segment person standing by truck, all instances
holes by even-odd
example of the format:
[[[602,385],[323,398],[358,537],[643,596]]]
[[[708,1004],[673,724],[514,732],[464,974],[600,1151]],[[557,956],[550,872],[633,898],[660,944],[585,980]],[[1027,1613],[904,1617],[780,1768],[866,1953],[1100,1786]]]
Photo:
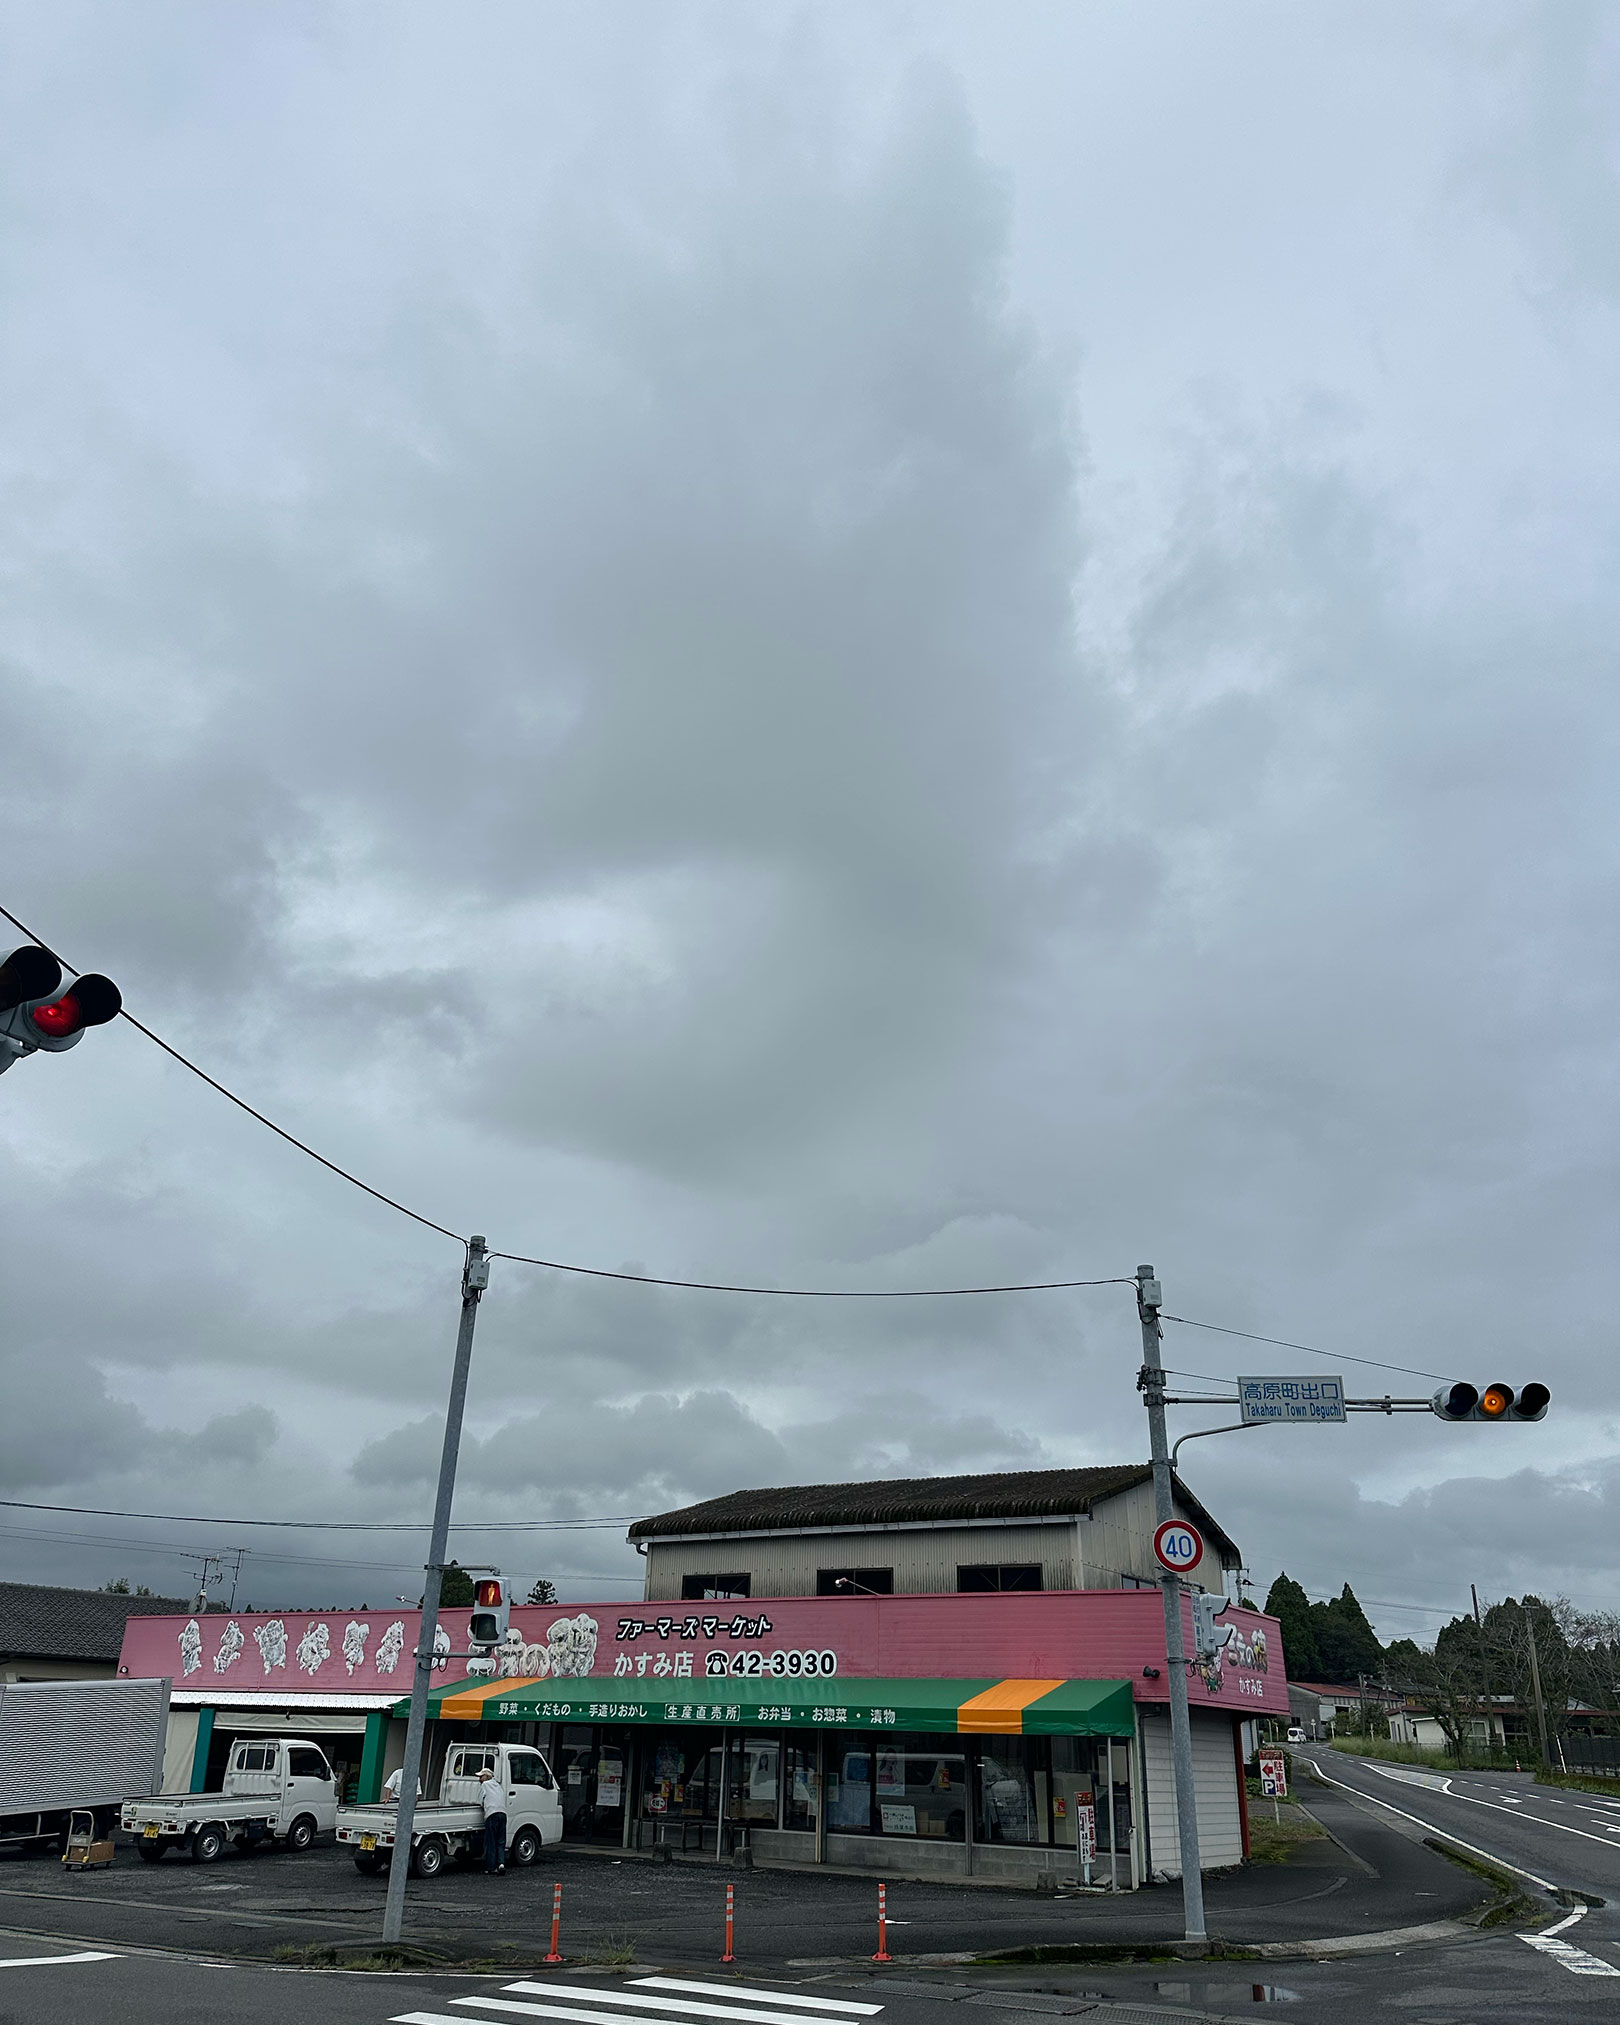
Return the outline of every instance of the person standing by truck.
[[[505,1866],[507,1818],[507,1796],[500,1782],[487,1767],[480,1772],[480,1797],[484,1818],[484,1848],[486,1873],[503,1875]]]

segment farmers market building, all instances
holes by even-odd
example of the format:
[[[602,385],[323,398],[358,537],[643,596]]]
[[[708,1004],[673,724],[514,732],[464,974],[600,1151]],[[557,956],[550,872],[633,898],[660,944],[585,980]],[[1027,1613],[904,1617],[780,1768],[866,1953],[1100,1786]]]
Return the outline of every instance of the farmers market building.
[[[541,1745],[560,1779],[566,1835],[577,1842],[711,1861],[732,1859],[1025,1881],[1079,1878],[1125,1888],[1180,1871],[1170,1766],[1163,1610],[1152,1558],[1151,1472],[1143,1465],[745,1492],[638,1522],[629,1537],[646,1558],[645,1602],[516,1609],[504,1647],[472,1662],[444,1658],[432,1689],[426,1788],[431,1792],[448,1741],[491,1736]],[[148,1619],[131,1625],[123,1660],[131,1673],[171,1672],[176,1702],[197,1724],[194,1776],[245,1726],[314,1730],[332,1750],[338,1722],[351,1740],[351,1790],[369,1799],[402,1755],[416,1612]],[[1246,1609],[1222,1617],[1239,1629],[1217,1660],[1189,1669],[1202,1864],[1217,1869],[1247,1854],[1241,1725],[1288,1709],[1276,1622]],[[1219,1592],[1239,1550],[1179,1483],[1176,1511],[1201,1529],[1207,1550],[1191,1584]],[[441,1646],[467,1651],[467,1612],[446,1612]]]

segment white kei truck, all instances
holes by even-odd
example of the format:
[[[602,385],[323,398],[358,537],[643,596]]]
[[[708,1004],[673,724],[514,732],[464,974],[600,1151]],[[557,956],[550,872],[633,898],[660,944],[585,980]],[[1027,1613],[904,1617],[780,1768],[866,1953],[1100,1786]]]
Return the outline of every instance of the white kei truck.
[[[543,1752],[531,1746],[502,1743],[452,1744],[447,1751],[437,1798],[417,1801],[413,1822],[411,1872],[421,1878],[435,1877],[452,1858],[466,1865],[482,1857],[484,1820],[478,1773],[487,1767],[507,1794],[507,1859],[517,1867],[535,1863],[544,1847],[561,1840],[562,1808],[555,1780]],[[397,1808],[392,1802],[344,1805],[337,1812],[337,1841],[352,1850],[356,1866],[363,1874],[376,1874],[391,1865],[397,1830]]]
[[[0,1683],[0,1846],[51,1845],[65,1850],[73,1815],[91,1814],[97,1837],[110,1833],[128,1794],[154,1794],[162,1784],[170,1688],[164,1678]]]
[[[338,1805],[335,1776],[319,1746],[301,1738],[259,1737],[239,1739],[230,1750],[222,1791],[127,1799],[119,1823],[134,1838],[141,1858],[155,1862],[173,1848],[183,1848],[193,1862],[208,1863],[218,1858],[229,1840],[245,1853],[275,1838],[294,1853],[308,1850],[319,1832],[333,1828]]]

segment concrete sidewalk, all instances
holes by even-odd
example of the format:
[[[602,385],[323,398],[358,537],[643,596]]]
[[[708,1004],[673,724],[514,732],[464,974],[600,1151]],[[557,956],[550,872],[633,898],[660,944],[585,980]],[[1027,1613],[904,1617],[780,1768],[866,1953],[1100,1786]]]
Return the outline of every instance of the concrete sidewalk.
[[[563,1851],[498,1878],[458,1870],[410,1887],[406,1938],[450,1962],[533,1963],[546,1953],[554,1883],[563,1884],[563,1952],[573,1962],[699,1963],[721,1955],[726,1887],[734,1887],[738,1961],[758,1965],[865,1961],[876,1949],[876,1881],[809,1870],[740,1872],[710,1863],[658,1863]],[[71,1876],[46,1859],[0,1859],[0,1926],[46,1937],[267,1960],[312,1950],[363,1948],[380,1934],[386,1880],[361,1878],[347,1856],[330,1847],[303,1854],[228,1855],[211,1866],[139,1863],[125,1847],[110,1870]],[[1281,1945],[1334,1937],[1347,1939],[1474,1915],[1494,1897],[1491,1886],[1325,1788],[1312,1784],[1306,1804],[1336,1839],[1306,1843],[1288,1864],[1260,1865],[1206,1879],[1207,1919],[1211,1934],[1230,1945]],[[1176,1883],[1118,1895],[1036,1892],[897,1880],[888,1884],[889,1952],[900,1961],[1088,1944],[1169,1945],[1182,1936],[1182,1896]]]

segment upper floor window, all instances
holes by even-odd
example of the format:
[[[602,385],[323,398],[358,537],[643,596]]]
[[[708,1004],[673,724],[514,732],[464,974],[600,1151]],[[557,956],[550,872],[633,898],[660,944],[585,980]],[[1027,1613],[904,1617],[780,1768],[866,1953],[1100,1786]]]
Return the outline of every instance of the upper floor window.
[[[890,1595],[894,1592],[893,1567],[843,1567],[817,1569],[817,1592],[818,1596],[872,1594]]]
[[[751,1575],[747,1572],[730,1573],[702,1573],[682,1576],[681,1600],[711,1600],[748,1599],[751,1594]]]
[[[957,1588],[962,1594],[995,1591],[1039,1591],[1043,1589],[1043,1572],[1040,1564],[974,1564],[957,1566]]]

